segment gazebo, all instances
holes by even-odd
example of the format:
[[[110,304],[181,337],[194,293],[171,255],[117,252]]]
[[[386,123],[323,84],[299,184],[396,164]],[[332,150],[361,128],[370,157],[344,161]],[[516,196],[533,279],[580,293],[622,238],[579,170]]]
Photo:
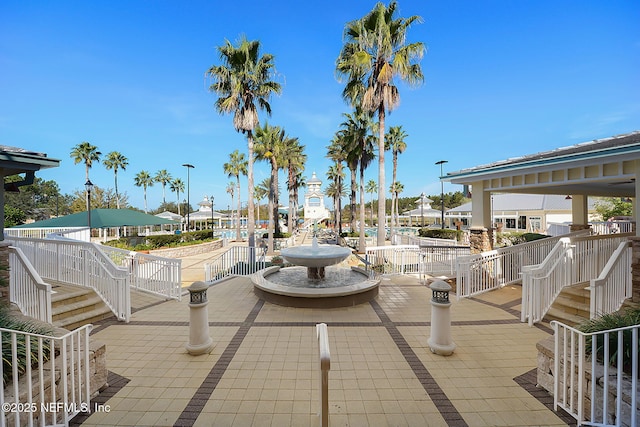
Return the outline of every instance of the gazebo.
[[[206,224],[209,222],[215,223],[217,220],[217,227],[222,229],[222,219],[226,216],[219,212],[213,210],[213,203],[209,200],[208,196],[205,195],[202,201],[197,204],[200,206],[198,210],[194,212],[190,212],[186,217],[188,217],[190,223],[194,224],[199,224],[200,228],[201,229],[205,228]]]
[[[427,226],[441,223],[440,222],[441,216],[441,211],[432,208],[431,206],[432,200],[426,197],[416,199],[417,208],[402,213],[400,218],[404,219],[408,218],[408,225],[411,226],[414,222],[419,226]]]

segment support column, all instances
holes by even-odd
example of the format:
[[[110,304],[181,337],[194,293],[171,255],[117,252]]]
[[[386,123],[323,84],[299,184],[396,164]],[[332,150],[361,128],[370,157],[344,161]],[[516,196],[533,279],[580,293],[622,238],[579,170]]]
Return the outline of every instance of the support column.
[[[585,195],[571,195],[572,199],[571,203],[572,207],[572,223],[570,229],[572,232],[590,228],[588,221],[588,197]]]
[[[472,184],[473,189],[472,196],[472,217],[470,231],[470,241],[471,253],[479,253],[493,249],[493,236],[491,206],[491,193],[488,191],[484,191],[484,182],[480,181]]]
[[[632,214],[635,221],[635,237],[630,238],[632,245],[632,259],[631,263],[632,277],[632,301],[636,303],[640,303],[640,232],[638,228],[638,214],[640,211],[639,199],[640,201],[640,185],[638,185],[638,178],[640,175],[640,161],[635,161],[634,174],[635,172],[635,197],[633,200],[633,210]]]

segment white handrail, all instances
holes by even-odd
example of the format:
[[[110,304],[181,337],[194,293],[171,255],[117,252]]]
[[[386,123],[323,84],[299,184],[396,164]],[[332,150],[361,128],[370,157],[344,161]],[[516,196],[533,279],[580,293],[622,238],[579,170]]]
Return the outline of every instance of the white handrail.
[[[632,284],[631,261],[632,252],[630,241],[621,242],[598,277],[591,280],[590,288],[590,318],[614,312],[620,309],[625,299],[632,297]]]
[[[638,344],[640,325],[631,326],[609,330],[590,333],[585,333],[560,322],[552,321],[551,325],[554,330],[554,410],[560,407],[576,419],[578,425],[607,426],[618,426],[622,425],[635,427],[639,426],[640,414],[638,391],[639,359]],[[615,348],[610,345],[613,340],[618,342]],[[630,372],[624,373],[624,367],[630,367]],[[625,361],[623,357],[630,358]]]
[[[328,375],[330,368],[330,355],[327,326],[325,323],[316,324],[316,331],[319,347],[320,373],[320,422],[321,427],[328,427],[329,423],[328,377]]]
[[[44,282],[22,251],[18,248],[11,246],[9,248],[9,264],[11,272],[10,277],[10,302],[15,303],[23,314],[47,323],[52,323],[51,286]]]
[[[0,363],[0,377],[8,376],[6,387],[0,387],[0,401],[10,409],[16,407],[14,411],[3,410],[0,414],[0,425],[69,425],[69,421],[81,412],[88,412],[91,398],[90,392],[89,345],[90,325],[86,325],[59,337],[41,335],[0,328],[0,348],[9,349],[10,355],[8,362],[11,367],[10,373],[5,371],[5,363]]]
[[[255,247],[239,246],[232,246],[212,262],[204,264],[205,278],[205,282],[215,282],[233,276],[243,276],[250,275],[267,266],[265,259],[265,254],[263,250]]]

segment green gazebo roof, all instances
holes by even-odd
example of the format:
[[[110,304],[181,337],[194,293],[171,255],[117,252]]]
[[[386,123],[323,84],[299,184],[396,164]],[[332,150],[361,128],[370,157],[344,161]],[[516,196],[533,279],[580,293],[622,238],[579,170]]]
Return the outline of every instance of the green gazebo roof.
[[[103,228],[129,226],[141,226],[171,224],[179,224],[179,222],[170,220],[128,209],[91,209],[91,228]],[[36,228],[59,227],[88,227],[87,215],[87,211],[60,217],[21,225],[16,228]]]

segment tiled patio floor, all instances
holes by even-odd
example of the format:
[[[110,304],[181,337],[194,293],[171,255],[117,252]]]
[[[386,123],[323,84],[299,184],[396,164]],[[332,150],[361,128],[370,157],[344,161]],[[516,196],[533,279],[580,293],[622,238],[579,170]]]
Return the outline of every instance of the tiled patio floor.
[[[134,298],[137,305],[129,325],[110,321],[96,327],[92,338],[107,343],[107,364],[111,375],[109,388],[94,401],[106,403],[110,410],[73,420],[84,425],[170,426],[174,425],[227,426],[319,426],[319,367],[315,323],[325,322],[328,326],[331,357],[329,379],[330,425],[361,426],[496,426],[567,425],[565,419],[531,394],[544,395],[535,389],[531,373],[536,365],[536,342],[548,335],[546,328],[532,328],[519,322],[520,287],[509,287],[472,299],[457,301],[452,294],[452,335],[457,347],[453,355],[446,357],[431,354],[427,344],[430,333],[430,290],[411,277],[384,279],[376,301],[354,307],[333,309],[306,309],[281,307],[264,302],[255,296],[249,278],[236,278],[218,284],[208,289],[210,333],[216,346],[211,354],[194,357],[187,354],[189,312],[187,296],[182,302],[170,301],[159,303],[149,298]]]

